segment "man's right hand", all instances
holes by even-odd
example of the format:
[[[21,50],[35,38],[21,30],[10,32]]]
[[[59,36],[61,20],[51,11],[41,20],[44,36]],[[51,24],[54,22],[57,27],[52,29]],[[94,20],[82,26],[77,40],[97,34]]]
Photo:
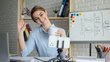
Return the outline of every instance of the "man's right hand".
[[[23,32],[25,30],[26,26],[26,24],[22,18],[18,21],[17,25],[18,29],[18,32]]]
[[[25,43],[24,39],[23,32],[24,31],[26,27],[26,23],[24,22],[23,18],[19,18],[21,19],[17,22],[18,33],[19,37],[19,43],[22,51],[25,47]]]

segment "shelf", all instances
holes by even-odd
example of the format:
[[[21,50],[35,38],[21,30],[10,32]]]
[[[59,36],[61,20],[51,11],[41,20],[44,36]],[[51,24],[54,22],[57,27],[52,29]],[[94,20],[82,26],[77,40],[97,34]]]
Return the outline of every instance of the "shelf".
[[[69,20],[69,18],[67,17],[49,17],[50,20]],[[25,19],[23,20],[31,20],[31,17],[27,16],[23,18]]]
[[[50,20],[68,20],[70,18],[66,17],[49,17]]]

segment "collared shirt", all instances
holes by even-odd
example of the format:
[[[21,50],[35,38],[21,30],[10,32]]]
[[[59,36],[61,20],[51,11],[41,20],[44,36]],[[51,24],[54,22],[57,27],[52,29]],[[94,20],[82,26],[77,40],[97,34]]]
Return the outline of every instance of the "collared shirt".
[[[45,32],[42,27],[40,27],[38,28],[31,32],[31,33],[26,43],[26,47],[22,50],[21,54],[23,55],[21,56],[26,56],[30,54],[34,48],[35,46],[37,51],[39,56],[42,57],[56,57],[58,55],[57,50],[57,48],[53,47],[53,48],[48,46],[49,35],[48,32]],[[49,28],[55,28],[62,29],[57,27],[56,26],[53,25]]]

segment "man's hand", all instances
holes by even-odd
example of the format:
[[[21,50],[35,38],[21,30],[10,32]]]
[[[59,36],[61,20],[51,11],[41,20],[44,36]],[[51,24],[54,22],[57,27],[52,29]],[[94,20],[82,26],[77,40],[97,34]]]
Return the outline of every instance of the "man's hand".
[[[17,24],[18,30],[18,32],[24,31],[26,27],[26,24],[23,19],[20,19]]]
[[[59,29],[56,33],[56,36],[61,36],[62,37],[66,36],[65,31],[63,29]]]

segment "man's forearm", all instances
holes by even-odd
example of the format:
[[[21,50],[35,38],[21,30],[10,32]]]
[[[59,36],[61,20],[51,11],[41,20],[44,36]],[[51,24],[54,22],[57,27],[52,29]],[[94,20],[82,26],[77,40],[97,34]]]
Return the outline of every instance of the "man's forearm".
[[[25,44],[23,32],[20,32],[18,33],[19,37],[19,43],[22,51],[25,47]]]

